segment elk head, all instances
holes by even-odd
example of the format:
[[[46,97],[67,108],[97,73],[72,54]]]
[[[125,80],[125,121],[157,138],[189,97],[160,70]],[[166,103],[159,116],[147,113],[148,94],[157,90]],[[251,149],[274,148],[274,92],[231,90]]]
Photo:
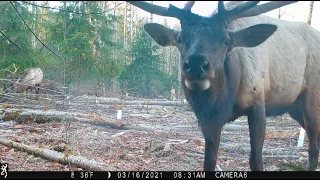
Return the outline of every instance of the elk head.
[[[259,1],[246,2],[231,10],[226,10],[223,1],[219,1],[218,6],[218,12],[208,17],[199,16],[190,11],[195,1],[187,2],[182,10],[170,4],[169,8],[167,8],[140,1],[129,1],[131,4],[151,13],[164,16],[174,17],[180,20],[181,27],[181,31],[174,30],[155,23],[147,23],[144,27],[145,31],[149,34],[152,39],[162,46],[175,46],[179,49],[181,57],[182,79],[185,86],[191,90],[206,90],[210,88],[212,81],[215,77],[216,72],[223,68],[224,61],[231,50],[236,47],[255,47],[262,43],[276,31],[277,26],[270,24],[259,24],[243,29],[235,31],[231,31],[227,29],[229,22],[241,17],[257,15],[284,5],[292,3],[292,1],[275,4],[275,2],[268,7],[256,6]],[[252,9],[255,5],[256,9]]]

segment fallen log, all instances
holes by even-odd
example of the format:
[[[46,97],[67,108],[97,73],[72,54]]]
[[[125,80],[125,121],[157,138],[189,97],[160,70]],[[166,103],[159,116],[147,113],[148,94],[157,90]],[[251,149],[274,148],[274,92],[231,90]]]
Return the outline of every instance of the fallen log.
[[[1,138],[0,139],[0,144],[9,147],[38,156],[42,157],[43,158],[55,161],[65,165],[69,165],[70,164],[75,166],[81,168],[88,170],[97,171],[110,170],[105,163],[99,162],[92,160],[87,159],[83,157],[65,154],[60,153],[52,150],[33,147],[28,146],[21,143],[19,143],[9,140]]]
[[[168,131],[173,130],[177,130],[181,129],[176,127],[156,126],[137,125],[125,124],[120,121],[105,117],[93,114],[84,114],[75,112],[73,113],[69,112],[57,111],[25,110],[21,109],[1,109],[0,107],[0,111],[4,111],[4,114],[0,120],[9,121],[15,120],[19,123],[33,121],[39,123],[44,123],[52,121],[65,122],[74,122],[72,121],[84,122],[90,124],[101,126],[108,126],[115,129],[122,130],[131,130],[146,131],[163,130]]]
[[[75,120],[88,123],[91,124],[96,124],[100,126],[108,126],[115,129],[122,130],[132,130],[145,131],[164,130],[169,130],[172,128],[164,127],[159,127],[139,125],[132,125],[119,122],[120,121],[113,120],[109,118],[99,116],[95,116],[91,117],[92,119],[79,117],[79,115],[75,115],[74,117],[74,121]]]
[[[13,101],[20,100],[34,100],[35,98],[38,100],[54,101],[59,100],[65,101],[71,104],[71,103],[90,104],[94,103],[97,104],[107,104],[138,105],[150,105],[171,106],[183,106],[187,105],[187,102],[183,101],[164,100],[154,99],[125,99],[115,98],[97,97],[75,96],[60,95],[34,94],[23,94],[12,93],[8,94],[4,94],[5,98],[6,98]]]
[[[40,123],[45,123],[53,120],[56,121],[68,121],[72,120],[73,116],[75,113],[64,112],[60,111],[50,111],[34,110],[14,109],[4,109],[0,108],[0,112],[1,110],[4,115],[0,120],[9,121],[13,120],[17,120],[19,122],[23,122],[32,120],[37,122]]]
[[[74,102],[74,104],[80,103],[78,104],[93,104],[91,103],[100,104],[112,104],[121,106],[122,105],[149,105],[168,106],[187,106],[189,105],[185,102],[181,101],[157,101],[151,100],[153,101],[146,101],[136,100],[128,101],[120,100],[122,99],[109,101],[98,99],[100,100],[91,99],[89,100],[70,100],[71,102],[71,106]]]
[[[83,118],[75,116],[74,115],[74,120],[76,121],[83,122],[91,124],[95,124],[101,126],[108,126],[115,129],[122,130],[128,130],[131,128],[127,126],[126,125],[116,121],[108,119],[100,118],[95,118],[94,120],[90,120],[87,118]]]

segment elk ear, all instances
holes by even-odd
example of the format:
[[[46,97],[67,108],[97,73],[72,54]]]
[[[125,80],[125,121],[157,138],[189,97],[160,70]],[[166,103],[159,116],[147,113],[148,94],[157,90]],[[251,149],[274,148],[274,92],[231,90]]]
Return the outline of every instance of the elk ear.
[[[247,28],[232,32],[229,32],[229,33],[231,40],[231,47],[254,47],[259,45],[269,38],[277,29],[277,25],[267,24],[257,24],[259,25],[254,25]]]
[[[163,26],[163,25],[155,23],[148,23],[144,25],[144,27],[145,31],[149,34],[151,38],[155,41],[161,46],[175,46],[176,44],[176,38],[178,34],[178,32],[171,29]]]

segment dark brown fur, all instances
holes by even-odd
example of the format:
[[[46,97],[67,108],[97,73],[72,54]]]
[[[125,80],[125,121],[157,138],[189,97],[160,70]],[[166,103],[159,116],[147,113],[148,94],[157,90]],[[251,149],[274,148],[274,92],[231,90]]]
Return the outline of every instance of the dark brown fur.
[[[171,6],[168,11],[170,15],[175,14],[180,21],[182,27],[182,31],[176,31],[155,23],[149,23],[144,26],[146,31],[160,46],[176,46],[181,53],[182,70],[181,81],[186,98],[196,115],[205,140],[205,153],[204,170],[215,170],[222,128],[226,123],[230,122],[243,115],[247,116],[250,134],[250,141],[251,149],[249,162],[251,170],[256,171],[263,170],[262,150],[265,136],[266,122],[266,117],[280,115],[287,112],[305,129],[308,136],[309,144],[308,148],[309,154],[309,170],[314,171],[317,166],[319,154],[320,136],[320,76],[319,72],[320,62],[320,33],[304,23],[289,22],[264,16],[258,16],[233,19],[229,22],[224,13],[223,3],[219,2],[219,11],[223,14],[215,14],[210,18],[193,15],[189,10],[179,10]],[[237,6],[245,3],[239,2],[230,2],[229,5]]]

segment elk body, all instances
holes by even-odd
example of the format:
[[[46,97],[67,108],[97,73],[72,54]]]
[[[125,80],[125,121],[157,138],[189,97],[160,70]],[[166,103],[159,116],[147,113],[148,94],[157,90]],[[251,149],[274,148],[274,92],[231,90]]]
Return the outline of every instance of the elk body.
[[[38,92],[40,94],[55,94],[57,91],[57,87],[53,82],[49,81],[50,82],[43,83],[41,84],[40,89]]]
[[[191,13],[191,8],[195,2],[188,2],[182,10],[172,5],[166,8],[143,2],[133,1],[129,3],[154,14],[179,18],[181,25],[181,31],[174,30],[155,23],[145,24],[145,30],[160,46],[175,46],[179,49],[181,57],[181,80],[184,93],[197,118],[205,140],[205,149],[204,170],[215,170],[222,127],[227,123],[233,121],[241,116],[247,116],[250,134],[250,141],[251,149],[249,163],[252,171],[263,171],[262,151],[264,142],[267,116],[277,116],[288,112],[306,131],[308,139],[309,170],[315,171],[318,162],[320,138],[320,33],[305,23],[284,21],[265,16],[258,15],[294,2],[276,1],[256,6],[258,2],[229,2],[230,7],[233,3],[234,8],[225,8],[224,3],[219,0],[217,12],[208,17],[204,17]]]
[[[25,70],[25,74],[24,74],[22,79],[21,80],[19,79],[15,84],[15,92],[17,93],[21,93],[30,89],[35,89],[35,90],[38,95],[39,91],[39,87],[41,86],[43,78],[43,73],[41,69],[39,68],[28,68]]]

